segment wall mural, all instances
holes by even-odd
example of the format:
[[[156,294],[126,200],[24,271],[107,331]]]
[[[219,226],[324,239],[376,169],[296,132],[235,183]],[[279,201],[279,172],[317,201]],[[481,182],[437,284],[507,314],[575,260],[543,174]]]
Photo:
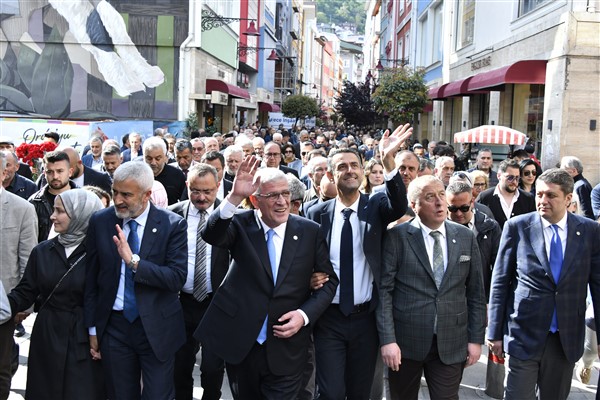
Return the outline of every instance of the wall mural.
[[[106,118],[135,118],[176,120],[179,64],[179,46],[188,34],[188,3],[169,0],[43,0],[1,0],[0,5],[0,109],[41,114],[56,118],[83,119]]]

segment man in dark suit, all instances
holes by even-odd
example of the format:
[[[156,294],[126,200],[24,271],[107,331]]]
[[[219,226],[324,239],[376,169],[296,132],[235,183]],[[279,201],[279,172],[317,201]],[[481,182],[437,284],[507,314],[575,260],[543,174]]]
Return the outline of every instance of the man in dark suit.
[[[174,375],[176,400],[193,399],[193,371],[200,345],[193,335],[217,289],[221,284],[227,272],[229,264],[229,254],[226,249],[215,247],[205,243],[199,234],[208,216],[221,203],[216,197],[219,184],[216,169],[209,165],[198,163],[189,169],[186,182],[189,200],[178,202],[168,208],[188,221],[187,235],[188,241],[188,270],[186,282],[180,293],[180,300],[183,311],[186,331],[186,343],[176,352]],[[216,356],[207,346],[202,346],[201,369],[201,385],[203,389],[203,400],[220,399],[224,372],[224,361]]]
[[[93,169],[97,171],[101,171],[103,163],[102,155],[102,151],[103,139],[99,136],[93,136],[90,140],[89,144],[90,152],[82,156],[82,163],[87,167]]]
[[[264,159],[267,167],[273,168],[277,168],[285,173],[291,173],[298,178],[299,178],[298,172],[294,169],[281,165],[282,154],[281,147],[278,143],[274,142],[270,142],[265,145],[264,152]]]
[[[87,236],[87,273],[84,302],[84,316],[86,325],[89,329],[91,353],[95,359],[101,356],[110,399],[170,399],[174,397],[173,376],[175,353],[185,341],[184,319],[178,295],[185,282],[187,271],[187,222],[179,216],[169,211],[157,208],[149,202],[154,177],[151,168],[141,161],[122,164],[114,173],[113,194],[114,206],[94,214],[90,220]],[[139,382],[143,374],[143,392]]]
[[[395,227],[387,233],[382,260],[382,275],[379,307],[377,311],[377,318],[380,335],[382,360],[390,368],[388,375],[392,399],[418,399],[421,377],[424,369],[431,399],[458,399],[458,392],[464,366],[474,365],[479,359],[485,335],[486,310],[479,252],[475,236],[469,229],[447,220],[447,207],[444,185],[437,177],[423,176],[414,180],[408,188],[408,198],[416,216],[413,220]]]
[[[180,200],[185,191],[185,174],[179,169],[167,164],[168,160],[167,155],[167,146],[162,138],[158,137],[151,137],[144,142],[143,147],[144,161],[149,165],[153,172],[155,180],[161,183],[164,187],[167,193],[168,203],[170,205],[174,204]]]
[[[329,256],[340,281],[339,289],[332,303],[315,327],[314,332],[317,371],[316,376],[320,399],[369,399],[373,379],[378,348],[378,337],[374,311],[378,302],[382,240],[388,224],[404,215],[407,203],[406,190],[394,162],[394,158],[401,145],[413,133],[407,124],[397,128],[391,136],[387,130],[380,143],[386,181],[386,191],[371,196],[358,192],[364,176],[360,155],[353,149],[332,150],[328,160],[327,178],[335,183],[337,190],[337,198],[313,206],[307,210],[307,217],[321,225],[321,229],[330,246]]]
[[[0,150],[0,152],[4,153],[6,157],[6,165],[4,178],[1,185],[9,192],[14,194],[26,200],[33,194],[38,191],[38,189],[34,182],[22,176],[18,173],[19,165],[19,159],[13,151],[5,150],[4,151]]]
[[[202,236],[207,243],[229,249],[233,259],[229,272],[213,299],[195,335],[203,345],[208,347],[227,362],[229,375],[240,399],[295,399],[302,385],[302,373],[306,366],[312,326],[329,304],[334,295],[338,280],[329,261],[327,245],[316,224],[301,217],[290,215],[290,193],[287,179],[282,172],[272,168],[266,168],[255,174],[261,161],[253,156],[245,158],[238,170],[231,193],[211,215]],[[318,290],[311,292],[310,283],[313,271],[329,274],[329,280]],[[248,195],[256,210],[235,213],[238,206]]]
[[[130,161],[135,160],[139,157],[142,157],[142,139],[140,134],[135,132],[130,133],[128,138],[129,144],[129,148],[122,150],[122,158],[123,164]]]
[[[491,210],[495,219],[502,228],[507,220],[515,216],[535,211],[535,200],[532,195],[518,188],[520,177],[519,165],[517,161],[510,159],[501,162],[497,173],[499,184],[495,187],[493,187],[481,192],[476,201],[488,206]]]
[[[595,316],[600,314],[600,224],[566,211],[571,201],[574,183],[568,172],[558,169],[550,169],[539,176],[536,182],[536,200],[537,212],[524,215],[509,220],[504,229],[493,273],[489,307],[489,325],[488,336],[494,353],[499,356],[505,351],[509,354],[509,371],[505,393],[505,399],[536,399],[536,385],[541,399],[566,399],[570,391],[574,363],[582,356],[583,348],[587,288],[589,284],[594,306]],[[596,318],[596,332],[600,332],[600,319]]]
[[[233,184],[231,181],[224,179],[224,172],[225,162],[223,154],[217,151],[208,151],[201,157],[201,162],[212,166],[216,169],[219,181],[219,188],[217,194],[217,199],[222,200],[228,195],[232,188]]]

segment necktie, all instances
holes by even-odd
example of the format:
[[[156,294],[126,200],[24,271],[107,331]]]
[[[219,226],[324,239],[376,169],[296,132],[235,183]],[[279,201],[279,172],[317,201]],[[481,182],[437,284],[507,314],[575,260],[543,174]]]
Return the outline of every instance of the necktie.
[[[275,232],[272,228],[267,231],[267,247],[273,278],[273,284],[276,285],[277,276],[276,253],[275,245],[273,239]],[[266,341],[267,335],[268,314],[264,321],[260,332],[256,341],[260,344],[262,344]]]
[[[558,226],[554,224],[551,226],[553,230],[553,235],[551,240],[549,262],[553,277],[556,284],[558,285],[559,280],[562,267],[563,258],[562,243],[558,231]],[[558,325],[556,309],[555,307],[553,314],[550,330],[552,332],[558,331]]]
[[[124,295],[123,314],[129,322],[133,322],[139,315],[136,302],[134,287],[134,275],[132,269],[125,266],[125,284]],[[128,223],[130,230],[127,241],[133,254],[138,254],[140,245],[137,230],[139,224],[134,220],[130,220]]]
[[[439,290],[444,274],[444,262],[442,249],[440,241],[440,237],[442,236],[441,232],[437,231],[433,231],[429,234],[434,238],[433,257],[433,273],[436,285]]]
[[[203,301],[206,298],[208,290],[206,282],[207,282],[206,271],[206,244],[201,235],[201,231],[205,225],[206,221],[206,211],[200,211],[200,219],[197,230],[196,242],[195,261],[193,291],[194,298],[199,302]]]
[[[340,295],[339,306],[342,313],[347,316],[351,314],[354,308],[353,268],[353,240],[352,227],[350,221],[350,217],[353,211],[352,209],[348,208],[342,210],[344,221],[341,234],[340,249]]]

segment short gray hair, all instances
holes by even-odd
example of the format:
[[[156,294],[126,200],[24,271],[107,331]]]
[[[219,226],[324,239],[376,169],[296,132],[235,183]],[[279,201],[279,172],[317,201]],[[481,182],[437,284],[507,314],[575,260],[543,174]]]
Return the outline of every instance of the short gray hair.
[[[573,168],[576,170],[578,174],[582,174],[583,170],[583,165],[580,159],[574,156],[564,156],[561,160],[561,167],[564,168]]]
[[[472,195],[472,187],[467,183],[459,181],[457,181],[448,185],[446,189],[446,193],[449,194],[458,195],[462,193],[468,193]]]
[[[129,180],[134,180],[143,191],[147,191],[151,190],[154,182],[154,175],[152,170],[149,165],[144,162],[136,161],[130,161],[119,166],[114,173],[113,178],[113,182],[121,182]]]
[[[0,151],[0,153],[2,153],[6,156],[10,155],[11,156],[12,156],[16,164],[20,163],[19,162],[19,159],[15,152],[11,150],[2,150],[4,151]]]
[[[161,149],[166,156],[167,151],[167,147],[164,140],[160,137],[159,136],[155,136],[149,138],[145,140],[142,147],[143,147],[143,153],[145,156],[147,152],[150,151],[157,149]]]
[[[422,172],[426,170],[427,168],[433,171],[435,168],[435,167],[434,163],[430,160],[425,158],[421,158],[419,162],[420,163],[419,167],[419,171]]]
[[[424,188],[429,185],[435,183],[439,183],[443,187],[444,185],[442,181],[438,178],[432,175],[426,175],[424,176],[418,177],[412,181],[408,187],[408,191],[407,195],[410,202],[413,203],[417,203],[422,193]]]
[[[290,200],[292,201],[299,200],[303,200],[306,189],[306,186],[295,176],[291,173],[287,173],[286,176],[288,182],[289,188],[291,195]]]
[[[0,167],[3,172],[6,167],[6,165],[7,159],[6,161],[6,156],[5,152],[1,151],[0,152]]]
[[[260,184],[255,193],[257,194],[261,193],[261,189],[264,184],[270,183],[276,181],[284,181],[289,184],[285,174],[277,168],[272,168],[266,167],[268,168],[263,168],[258,170],[255,177],[260,177]]]
[[[107,155],[105,156],[112,155],[120,155],[121,153],[119,146],[114,145],[110,145],[105,147],[104,147],[102,151],[102,155]]]
[[[435,168],[438,169],[442,168],[445,162],[450,161],[452,161],[454,164],[454,159],[448,156],[442,156],[438,158],[437,159],[435,163]]]
[[[223,156],[226,158],[231,155],[234,154],[239,154],[243,156],[243,150],[241,146],[237,145],[230,145],[232,146],[228,146],[223,152]]]
[[[212,175],[217,183],[219,183],[217,170],[212,165],[204,163],[198,163],[191,166],[188,171],[187,178],[188,183],[195,179],[199,177],[203,177],[207,175],[212,174]]]

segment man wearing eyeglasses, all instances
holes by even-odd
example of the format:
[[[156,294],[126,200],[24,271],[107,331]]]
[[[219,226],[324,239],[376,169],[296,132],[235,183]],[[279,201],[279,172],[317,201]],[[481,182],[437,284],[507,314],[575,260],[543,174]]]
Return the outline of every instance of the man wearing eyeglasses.
[[[327,244],[316,223],[290,213],[291,192],[285,174],[274,168],[259,169],[260,161],[252,155],[242,162],[235,179],[232,192],[210,216],[201,237],[209,244],[229,249],[233,259],[228,274],[214,297],[195,334],[198,340],[227,362],[230,383],[238,389],[237,397],[245,399],[295,399],[301,387],[303,370],[306,366],[312,326],[333,299],[338,282],[329,259]],[[311,292],[310,285],[313,272],[322,272],[330,277],[319,290]],[[256,210],[237,212],[238,205],[248,196]]]
[[[264,152],[264,159],[267,167],[272,168],[276,168],[285,173],[291,173],[295,176],[299,178],[298,173],[295,169],[291,168],[281,165],[282,153],[281,147],[278,143],[274,142],[270,142],[265,145]]]
[[[499,182],[496,187],[492,187],[480,193],[476,201],[486,205],[491,209],[495,219],[502,228],[507,220],[515,216],[535,211],[535,200],[532,195],[518,188],[520,176],[519,164],[514,160],[507,159],[501,162],[498,169],[497,177]]]
[[[187,220],[187,239],[188,247],[187,278],[179,296],[185,322],[186,342],[177,352],[175,356],[174,374],[175,398],[189,400],[193,399],[193,370],[200,344],[192,335],[205,313],[217,289],[221,284],[228,270],[229,262],[228,250],[206,244],[198,235],[210,213],[220,204],[217,195],[220,182],[217,171],[213,166],[200,163],[192,166],[188,173],[186,183],[189,200],[179,202],[169,207],[169,209]],[[202,346],[202,354],[200,368],[203,399],[220,399],[224,374],[224,361],[215,355],[208,346]]]

